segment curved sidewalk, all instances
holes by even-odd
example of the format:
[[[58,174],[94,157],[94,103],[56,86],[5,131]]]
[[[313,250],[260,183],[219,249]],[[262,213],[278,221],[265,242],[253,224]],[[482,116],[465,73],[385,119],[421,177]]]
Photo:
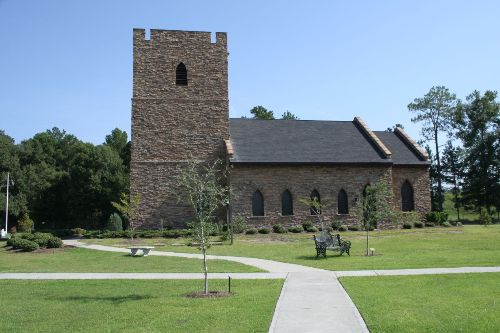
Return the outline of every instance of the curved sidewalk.
[[[329,272],[329,271],[321,269],[305,266],[280,262],[271,260],[245,257],[229,256],[207,255],[207,259],[212,260],[225,260],[232,261],[256,267],[263,270],[273,273],[306,272]],[[64,240],[64,244],[82,248],[105,251],[113,252],[130,253],[130,250],[123,248],[92,244],[86,244],[82,243],[77,240]],[[163,256],[182,257],[186,258],[203,259],[203,255],[194,253],[183,253],[160,251],[150,251],[148,255]]]

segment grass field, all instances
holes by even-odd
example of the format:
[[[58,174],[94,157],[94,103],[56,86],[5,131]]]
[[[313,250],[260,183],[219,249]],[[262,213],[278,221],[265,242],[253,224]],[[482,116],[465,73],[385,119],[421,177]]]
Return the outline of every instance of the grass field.
[[[498,315],[500,311],[500,273],[483,273],[475,274],[416,276],[342,277],[341,281],[361,313],[372,333],[383,332],[500,332],[500,321]]]
[[[500,266],[500,225],[493,225],[488,227],[478,226],[469,226],[453,228],[433,228],[402,230],[374,231],[370,233],[370,247],[376,248],[376,255],[372,257],[364,257],[365,243],[365,232],[350,232],[342,233],[342,237],[352,241],[351,257],[344,255],[340,257],[330,251],[325,259],[316,259],[312,234],[237,235],[234,245],[217,245],[208,250],[210,254],[243,256],[269,259],[333,270],[388,269],[405,268],[448,267],[475,266]],[[158,250],[178,252],[197,252],[196,248],[185,246],[174,246],[173,243],[181,243],[190,241],[186,239],[176,239],[172,240],[160,240],[167,245],[157,247]],[[120,246],[127,247],[129,241],[122,239],[83,240],[90,243]],[[145,243],[158,243],[159,239],[143,239]]]
[[[202,272],[202,261],[197,259],[192,259],[172,257],[159,257],[155,256],[139,257],[132,257],[126,254],[74,248],[70,249],[60,249],[39,253],[19,252],[9,251],[0,244],[0,272],[122,272]],[[221,260],[214,260],[208,262],[210,272],[257,272],[262,271],[257,268],[233,262]]]
[[[7,280],[2,282],[2,296],[0,300],[2,315],[0,322],[0,332],[166,332],[267,332],[272,318],[276,302],[281,290],[283,280],[234,280],[232,286],[235,294],[228,298],[194,299],[184,297],[187,293],[200,290],[203,284],[202,280],[154,280],[76,280],[46,281],[21,281]],[[225,290],[227,281],[211,280],[211,290]]]

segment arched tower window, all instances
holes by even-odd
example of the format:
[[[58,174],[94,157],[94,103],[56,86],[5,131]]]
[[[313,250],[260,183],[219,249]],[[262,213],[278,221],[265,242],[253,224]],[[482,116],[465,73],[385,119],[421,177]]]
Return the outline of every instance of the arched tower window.
[[[264,199],[262,193],[258,190],[257,190],[253,193],[252,200],[252,215],[255,216],[264,216]]]
[[[338,207],[338,214],[347,214],[349,213],[348,208],[348,197],[346,191],[343,189],[341,189],[338,194],[338,201],[337,199]]]
[[[321,200],[319,192],[315,189],[311,192],[310,199],[312,200],[316,199],[320,205],[321,201]],[[313,215],[317,215],[321,214],[321,208],[319,208],[319,209],[311,205],[310,210],[310,214]]]
[[[402,211],[406,212],[415,210],[414,209],[414,196],[413,189],[410,183],[409,183],[407,179],[403,184],[401,188],[401,205]]]
[[[289,215],[293,215],[293,199],[291,194],[289,190],[285,190],[282,194],[281,200],[282,202],[282,215],[284,216]]]
[[[187,70],[185,65],[181,62],[182,63],[179,63],[176,69],[176,85],[186,85],[188,84],[187,75]]]

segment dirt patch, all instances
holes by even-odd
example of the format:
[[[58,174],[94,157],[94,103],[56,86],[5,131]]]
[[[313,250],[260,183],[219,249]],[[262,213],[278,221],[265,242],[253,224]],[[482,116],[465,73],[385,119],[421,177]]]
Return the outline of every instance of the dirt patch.
[[[233,295],[235,293],[231,293],[224,291],[209,291],[206,295],[203,291],[200,291],[196,292],[192,292],[186,295],[186,297],[191,298],[214,298],[229,297]]]

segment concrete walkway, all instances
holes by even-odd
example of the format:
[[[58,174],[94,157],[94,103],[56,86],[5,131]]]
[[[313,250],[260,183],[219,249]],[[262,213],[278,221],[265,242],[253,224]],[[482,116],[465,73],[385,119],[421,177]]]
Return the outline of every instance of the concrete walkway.
[[[306,272],[329,272],[326,270],[310,267],[294,264],[285,263],[271,260],[233,256],[229,256],[207,255],[207,259],[212,260],[225,260],[242,263],[243,264],[253,266],[266,271],[273,273]],[[77,240],[64,240],[64,244],[82,248],[105,251],[126,253],[130,253],[129,249],[110,246],[91,244],[86,244],[82,243]],[[186,258],[203,259],[202,254],[190,253],[183,253],[160,251],[150,251],[148,255],[163,256],[182,257]]]
[[[333,272],[303,272],[299,273],[290,273],[285,281],[280,297],[277,304],[269,332],[276,333],[283,333],[330,332],[339,332],[346,333],[369,332],[367,327],[356,307],[335,276]]]
[[[229,275],[233,278],[286,278],[275,311],[269,332],[275,333],[306,332],[369,332],[358,310],[340,283],[337,278],[345,276],[421,275],[428,274],[442,274],[496,272],[500,272],[500,267],[427,268],[420,269],[378,270],[348,271],[330,271],[304,266],[263,259],[250,258],[231,256],[219,256],[209,255],[207,259],[229,260],[256,267],[267,271],[270,273],[211,273],[209,278],[225,278]],[[34,279],[81,278],[96,279],[100,278],[151,279],[173,278],[178,279],[190,279],[203,278],[203,274],[193,273],[6,273],[0,275],[0,279],[5,278]],[[81,243],[76,240],[64,240],[65,244],[83,248],[106,251],[128,253],[128,249],[100,245],[86,244]],[[202,254],[194,254],[158,251],[151,251],[149,255],[164,256],[170,256],[201,259]]]

